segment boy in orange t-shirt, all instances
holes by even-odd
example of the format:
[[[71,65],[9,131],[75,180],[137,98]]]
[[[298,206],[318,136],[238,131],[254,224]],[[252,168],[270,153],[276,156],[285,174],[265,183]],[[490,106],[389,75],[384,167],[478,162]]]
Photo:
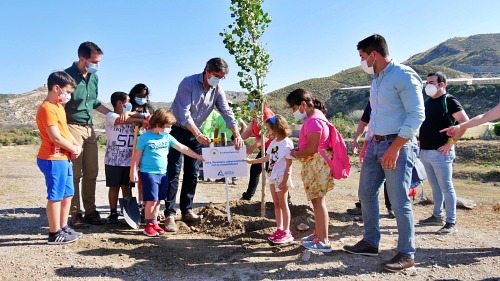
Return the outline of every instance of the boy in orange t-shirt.
[[[70,159],[77,157],[81,152],[81,148],[76,140],[69,132],[66,120],[66,114],[63,105],[71,99],[71,94],[74,90],[76,86],[74,79],[62,70],[49,75],[47,84],[49,92],[46,98],[38,109],[36,116],[36,122],[40,132],[41,144],[37,157],[37,163],[45,178],[47,189],[47,198],[48,200],[46,210],[49,226],[49,231],[48,244],[64,244],[74,242],[82,236],[82,233],[74,231],[67,224],[71,200],[74,194],[73,175]]]

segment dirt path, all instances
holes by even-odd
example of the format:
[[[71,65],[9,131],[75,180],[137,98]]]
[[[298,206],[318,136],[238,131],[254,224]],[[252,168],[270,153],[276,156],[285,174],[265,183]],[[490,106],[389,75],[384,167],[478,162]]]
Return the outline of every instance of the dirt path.
[[[334,191],[328,195],[328,207],[330,214],[330,235],[335,251],[327,254],[306,253],[298,242],[282,246],[270,246],[265,239],[273,230],[272,204],[266,203],[266,219],[259,217],[260,202],[238,201],[248,182],[242,177],[237,186],[230,189],[232,220],[229,224],[225,217],[225,188],[223,184],[205,183],[199,185],[195,200],[197,210],[205,215],[203,223],[188,225],[178,221],[179,230],[177,234],[153,238],[144,237],[139,230],[130,230],[125,224],[97,226],[84,230],[85,236],[76,243],[62,246],[50,246],[46,244],[47,224],[45,213],[45,189],[43,177],[35,164],[36,146],[0,147],[0,270],[3,280],[63,280],[67,279],[98,280],[260,280],[287,279],[304,280],[341,278],[347,280],[399,280],[403,278],[417,280],[455,279],[460,280],[500,280],[500,212],[492,212],[492,205],[500,200],[498,182],[484,183],[470,179],[455,179],[458,195],[477,201],[478,207],[473,210],[458,210],[458,233],[450,236],[435,235],[436,227],[416,227],[417,241],[416,268],[399,274],[382,272],[380,263],[394,255],[397,241],[396,221],[385,217],[385,209],[381,210],[382,237],[379,257],[367,257],[351,255],[341,251],[343,245],[358,241],[362,237],[363,226],[344,211],[355,203],[359,170],[355,168],[351,178],[337,183]],[[303,222],[313,227],[312,210],[305,199],[298,175],[299,169],[295,167],[293,176],[296,186],[292,191],[292,228]],[[108,215],[107,190],[105,186],[103,166],[98,181],[98,208],[104,216]],[[414,205],[415,221],[430,216],[433,206],[420,204],[417,199]],[[296,239],[310,233],[293,231]],[[426,185],[426,196],[430,196],[430,188]]]

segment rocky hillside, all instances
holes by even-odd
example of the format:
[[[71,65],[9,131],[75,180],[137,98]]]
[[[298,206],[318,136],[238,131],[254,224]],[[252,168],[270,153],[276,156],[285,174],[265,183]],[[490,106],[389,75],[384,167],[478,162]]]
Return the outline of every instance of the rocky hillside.
[[[486,77],[491,76],[498,76],[500,73],[500,33],[495,34],[487,34],[475,35],[468,37],[458,37],[450,39],[424,52],[412,56],[406,63],[410,64],[440,66],[446,66],[456,70],[473,74],[476,77],[482,76]]]
[[[48,89],[44,86],[41,87],[29,92],[21,94],[4,94],[0,95],[0,103],[3,105],[0,109],[0,128],[36,128],[36,122],[35,118],[38,107],[46,97]],[[93,121],[97,128],[104,128],[104,116],[94,110]],[[153,108],[170,108],[172,102],[153,102],[152,104]],[[104,103],[105,106],[112,109],[111,103]]]
[[[0,108],[0,128],[11,128],[20,126],[34,128],[36,127],[35,115],[38,107],[45,98],[47,94],[47,87],[41,87],[39,88],[27,93],[14,95],[0,95],[0,101],[2,105]]]

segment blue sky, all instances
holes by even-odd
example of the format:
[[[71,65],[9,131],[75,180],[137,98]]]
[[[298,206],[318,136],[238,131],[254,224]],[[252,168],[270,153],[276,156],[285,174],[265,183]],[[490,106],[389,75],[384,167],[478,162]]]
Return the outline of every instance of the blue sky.
[[[186,76],[201,72],[207,60],[217,56],[225,58],[230,67],[230,73],[222,83],[224,90],[241,90],[237,77],[237,65],[224,47],[219,33],[232,22],[229,11],[230,0],[139,1],[123,0],[52,1],[2,0],[0,4],[0,51],[2,55],[0,71],[0,93],[22,93],[30,91],[43,85],[50,72],[64,69],[77,59],[77,48],[81,42],[92,41],[99,45],[104,51],[99,72],[99,98],[107,103],[113,91],[128,91],[137,83],[146,83],[152,92],[152,101],[173,101],[179,82]],[[268,92],[306,79],[329,76],[348,68],[359,65],[359,58],[356,48],[357,42],[374,33],[382,34],[387,39],[391,56],[402,62],[412,55],[426,50],[450,38],[500,32],[500,0],[473,1],[457,0],[431,1],[347,1],[319,0],[315,1],[267,0],[263,8],[271,15],[273,20],[263,39],[273,60],[266,82]]]

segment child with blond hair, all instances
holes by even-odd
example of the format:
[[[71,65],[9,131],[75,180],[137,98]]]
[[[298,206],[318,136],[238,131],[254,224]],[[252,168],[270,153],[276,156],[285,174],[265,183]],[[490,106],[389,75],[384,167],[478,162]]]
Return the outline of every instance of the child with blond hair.
[[[292,160],[290,156],[290,152],[293,148],[293,143],[289,137],[291,133],[285,118],[280,115],[276,115],[269,118],[264,122],[268,133],[274,138],[267,148],[266,156],[256,159],[244,159],[248,164],[259,164],[267,162],[269,163],[267,171],[267,178],[269,182],[270,190],[273,199],[277,228],[275,232],[268,237],[269,241],[278,244],[288,243],[294,240],[290,227],[290,210],[288,206],[288,196],[289,188],[293,187],[291,176],[291,172]]]

